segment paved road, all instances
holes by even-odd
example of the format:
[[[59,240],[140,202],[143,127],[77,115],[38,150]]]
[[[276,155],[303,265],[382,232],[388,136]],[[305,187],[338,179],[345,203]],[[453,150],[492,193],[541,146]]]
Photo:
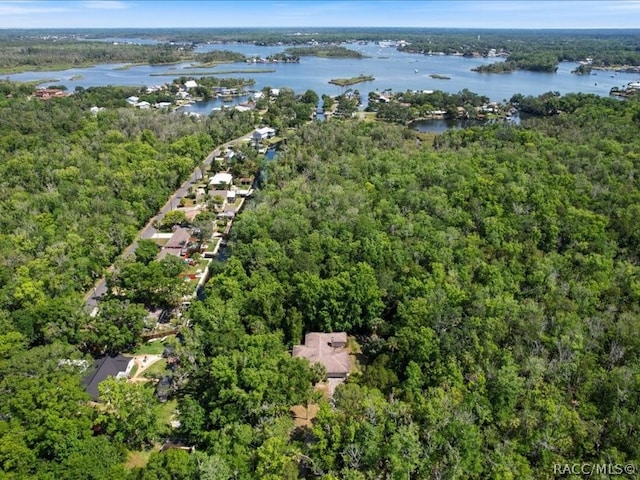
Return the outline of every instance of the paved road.
[[[160,222],[166,213],[172,210],[178,206],[180,201],[188,192],[190,187],[199,180],[201,174],[198,167],[196,167],[189,178],[176,190],[156,215],[150,219],[146,225],[139,231],[134,241],[122,252],[121,257],[126,257],[135,252],[139,239],[151,239],[156,232],[156,230],[153,226],[155,222]],[[107,291],[106,278],[102,277],[94,286],[94,288],[85,295],[86,310],[93,315],[97,314],[98,302]],[[250,133],[228,142],[219,147],[207,156],[204,163],[207,167],[211,164],[214,158],[220,156],[221,152],[227,147],[237,142],[250,139],[252,134]],[[106,272],[112,272],[115,266],[111,265]]]

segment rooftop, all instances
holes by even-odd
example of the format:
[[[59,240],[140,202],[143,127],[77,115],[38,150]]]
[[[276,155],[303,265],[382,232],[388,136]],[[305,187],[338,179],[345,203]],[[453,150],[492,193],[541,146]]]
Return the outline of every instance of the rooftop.
[[[232,183],[233,177],[230,173],[222,172],[218,173],[216,173],[210,180],[209,184],[211,185],[230,184]]]
[[[325,367],[328,377],[346,377],[351,369],[351,359],[348,350],[345,348],[347,340],[346,332],[324,333],[313,332],[305,334],[305,345],[298,345],[293,347],[293,356],[298,357],[305,358],[312,363],[319,363]]]
[[[97,360],[94,365],[94,368],[89,370],[88,375],[84,378],[83,383],[85,390],[92,398],[95,402],[99,399],[98,385],[109,377],[122,378],[126,378],[133,365],[133,358],[119,355],[115,357],[108,356]]]

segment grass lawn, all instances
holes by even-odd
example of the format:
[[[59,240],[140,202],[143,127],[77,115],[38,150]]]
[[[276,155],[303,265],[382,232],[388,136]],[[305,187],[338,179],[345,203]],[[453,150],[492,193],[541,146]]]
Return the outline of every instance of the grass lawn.
[[[146,378],[156,378],[161,376],[166,373],[167,360],[163,358],[158,361],[152,365],[142,373],[142,376]]]
[[[185,271],[185,275],[197,274],[196,273],[197,270],[202,270],[200,271],[204,272],[204,270],[208,264],[208,260],[202,259],[198,260],[193,266],[189,265]]]
[[[169,336],[169,338],[163,342],[159,340],[153,341],[155,342],[145,343],[136,349],[133,355],[159,355],[163,352],[166,345],[170,343],[174,343],[173,336]]]
[[[148,449],[150,450],[138,451],[132,451],[128,452],[128,456],[125,464],[125,468],[132,469],[138,467],[140,468],[145,467],[149,460],[150,454],[156,449]]]
[[[176,415],[178,403],[176,399],[172,399],[160,405],[157,418],[158,418],[158,425],[161,431],[166,431],[168,434],[171,429],[170,422],[175,419],[176,419]]]

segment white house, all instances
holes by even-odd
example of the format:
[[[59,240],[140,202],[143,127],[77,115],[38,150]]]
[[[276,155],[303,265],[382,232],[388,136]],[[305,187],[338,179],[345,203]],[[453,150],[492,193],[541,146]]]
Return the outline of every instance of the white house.
[[[184,83],[185,88],[188,89],[197,88],[198,86],[198,84],[193,80],[189,80]]]
[[[252,139],[255,141],[262,141],[269,138],[273,137],[275,135],[275,131],[273,128],[269,127],[265,127],[261,128],[255,129],[252,135]]]
[[[139,97],[135,96],[131,96],[126,99],[126,100],[129,104],[134,105],[138,103],[139,99]]]
[[[134,106],[141,109],[147,109],[151,107],[150,103],[146,101],[142,101],[135,104]]]
[[[210,180],[209,183],[210,186],[227,186],[227,187],[231,186],[233,180],[233,176],[229,173],[223,172],[216,173]]]

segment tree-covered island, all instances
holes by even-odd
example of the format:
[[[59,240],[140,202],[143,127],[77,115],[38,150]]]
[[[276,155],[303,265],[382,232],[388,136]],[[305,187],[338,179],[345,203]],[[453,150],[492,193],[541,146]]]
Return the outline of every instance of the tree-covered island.
[[[342,87],[354,85],[360,83],[376,80],[373,76],[369,75],[359,75],[359,76],[347,78],[341,78],[331,79],[328,83],[335,85],[342,86]]]

